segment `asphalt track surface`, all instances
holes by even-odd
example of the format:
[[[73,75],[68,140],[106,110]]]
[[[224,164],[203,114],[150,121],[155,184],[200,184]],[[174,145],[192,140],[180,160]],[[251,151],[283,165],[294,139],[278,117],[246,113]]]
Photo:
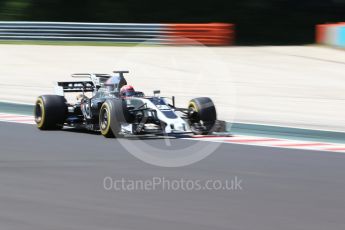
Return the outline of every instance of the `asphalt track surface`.
[[[161,229],[168,230],[185,229],[189,230],[194,229],[200,230],[241,229],[269,230],[286,229],[336,230],[345,229],[345,179],[345,153],[336,153],[272,148],[231,144],[223,144],[208,158],[189,166],[177,168],[166,168],[149,165],[137,159],[130,154],[115,139],[106,139],[99,135],[66,131],[57,131],[41,132],[31,125],[0,122],[0,229],[43,230],[58,229],[76,229],[89,230],[117,229],[150,230]],[[242,190],[232,191],[164,191],[160,190],[150,191],[108,191],[103,188],[103,179],[108,176],[115,178],[124,178],[136,180],[149,180],[155,177],[164,177],[170,180],[188,179],[199,180],[210,179],[227,180],[237,177],[243,181]],[[180,148],[193,142],[188,140],[171,140],[172,148]],[[156,146],[164,146],[164,140],[144,141]],[[141,141],[129,140],[129,144],[140,145]],[[208,145],[216,143],[204,142]]]

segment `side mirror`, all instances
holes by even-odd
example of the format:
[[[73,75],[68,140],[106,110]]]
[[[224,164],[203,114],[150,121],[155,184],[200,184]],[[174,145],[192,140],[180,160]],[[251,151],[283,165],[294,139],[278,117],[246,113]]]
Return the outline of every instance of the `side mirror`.
[[[156,96],[160,94],[160,90],[154,90],[153,92],[154,96]]]
[[[175,96],[172,96],[172,104],[174,108],[175,106]]]

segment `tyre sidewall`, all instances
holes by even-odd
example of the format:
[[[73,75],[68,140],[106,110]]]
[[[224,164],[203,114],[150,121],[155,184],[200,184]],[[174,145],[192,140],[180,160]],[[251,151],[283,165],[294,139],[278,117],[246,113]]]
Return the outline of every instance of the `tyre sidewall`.
[[[203,122],[206,128],[206,130],[202,132],[195,134],[208,134],[212,132],[217,119],[217,115],[215,106],[213,102],[210,98],[206,97],[201,97],[199,98],[195,98],[190,101],[189,104],[188,108],[193,109],[197,114],[198,119]]]
[[[41,114],[42,118],[40,122],[36,121],[37,125],[38,128],[44,130],[57,129],[61,129],[63,126],[67,116],[67,109],[66,100],[63,96],[53,95],[43,95],[39,97],[38,98],[36,102],[35,108],[35,112],[38,105],[41,109]],[[35,121],[36,119],[36,112],[35,114]]]

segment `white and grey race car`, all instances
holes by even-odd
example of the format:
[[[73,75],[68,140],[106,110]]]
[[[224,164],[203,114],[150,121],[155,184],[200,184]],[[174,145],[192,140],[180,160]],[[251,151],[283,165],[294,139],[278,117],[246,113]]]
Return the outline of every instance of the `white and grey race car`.
[[[186,108],[177,108],[175,105],[175,97],[169,98],[160,96],[160,91],[154,91],[152,96],[146,96],[141,92],[137,92],[130,96],[124,96],[120,94],[121,87],[128,84],[123,75],[129,71],[114,71],[113,75],[103,74],[73,74],[72,77],[80,79],[72,81],[57,82],[54,95],[43,95],[38,97],[36,103],[34,111],[35,119],[38,128],[42,130],[60,129],[66,127],[99,131],[106,137],[115,137],[132,135],[193,134],[203,135],[212,133],[215,129],[217,118],[216,109],[211,99],[207,97],[203,97],[192,99]],[[65,97],[65,93],[79,93],[79,100],[74,103],[68,102]],[[92,94],[87,98],[86,93]]]

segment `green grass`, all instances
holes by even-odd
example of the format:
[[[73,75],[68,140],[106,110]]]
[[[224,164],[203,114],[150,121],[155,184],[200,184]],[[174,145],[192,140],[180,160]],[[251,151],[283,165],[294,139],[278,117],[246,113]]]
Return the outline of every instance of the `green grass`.
[[[152,44],[142,43],[144,44],[138,43],[130,43],[110,42],[97,42],[91,41],[93,42],[83,41],[51,41],[31,40],[0,40],[0,44],[4,44],[23,45],[46,45],[75,46],[127,46],[129,47],[141,45],[139,46],[161,46],[159,45]]]

